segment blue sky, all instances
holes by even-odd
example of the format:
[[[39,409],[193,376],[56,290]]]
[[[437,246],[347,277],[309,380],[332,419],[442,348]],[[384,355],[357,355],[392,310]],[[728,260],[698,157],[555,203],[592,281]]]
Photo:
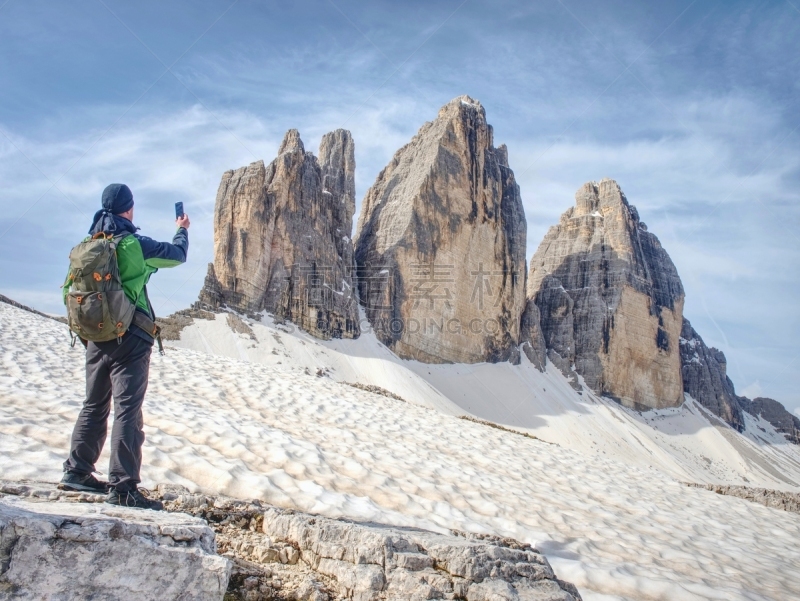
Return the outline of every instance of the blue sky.
[[[590,2],[585,0],[388,2],[329,0],[274,3],[247,1],[144,2],[0,0],[0,255],[0,292],[47,311],[61,312],[58,294],[70,248],[84,233],[105,184],[122,180],[134,189],[137,222],[149,236],[170,238],[173,202],[182,199],[192,220],[190,264],[154,276],[151,295],[160,315],[183,308],[195,300],[212,253],[212,212],[221,173],[259,159],[272,160],[285,130],[298,127],[307,148],[316,151],[321,135],[340,126],[352,130],[356,145],[358,201],[392,155],[449,99],[464,93],[481,100],[519,180],[528,221],[528,258],[585,181],[614,177],[675,261],[687,292],[685,314],[708,343],[727,353],[730,374],[741,394],[771,396],[800,412],[800,322],[797,315],[800,249],[800,1]]]

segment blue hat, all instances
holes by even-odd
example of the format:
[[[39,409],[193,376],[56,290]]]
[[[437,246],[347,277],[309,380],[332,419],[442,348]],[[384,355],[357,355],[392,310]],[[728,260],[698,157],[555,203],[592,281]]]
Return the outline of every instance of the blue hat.
[[[129,187],[123,184],[109,184],[102,193],[102,204],[103,208],[113,214],[119,214],[124,213],[134,206],[133,196]]]

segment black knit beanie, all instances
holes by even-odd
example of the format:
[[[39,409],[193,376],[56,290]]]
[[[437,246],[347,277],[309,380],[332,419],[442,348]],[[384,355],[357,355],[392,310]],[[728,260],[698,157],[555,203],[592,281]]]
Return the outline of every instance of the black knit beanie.
[[[131,190],[125,184],[109,184],[102,193],[102,207],[106,210],[113,214],[119,214],[124,213],[134,206],[133,196]]]

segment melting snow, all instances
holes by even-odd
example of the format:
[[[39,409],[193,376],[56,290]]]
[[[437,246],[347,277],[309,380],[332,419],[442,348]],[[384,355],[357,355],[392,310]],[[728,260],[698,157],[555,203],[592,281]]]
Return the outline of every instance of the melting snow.
[[[206,346],[209,353],[171,347],[164,358],[154,354],[145,411],[144,484],[174,482],[213,493],[224,493],[323,514],[442,530],[453,529],[507,535],[536,545],[548,556],[558,576],[577,584],[585,599],[721,599],[732,600],[800,598],[800,516],[683,485],[663,469],[644,466],[645,460],[695,471],[693,455],[700,448],[712,462],[739,461],[752,477],[768,479],[767,469],[754,467],[764,447],[778,465],[790,446],[755,441],[715,426],[690,398],[683,407],[638,414],[587,393],[581,399],[555,371],[541,374],[523,360],[523,365],[425,365],[397,360],[368,334],[355,341],[319,341],[269,325],[253,324],[258,343],[230,331],[223,318],[213,321],[198,320],[185,331],[180,344]],[[0,303],[0,472],[6,478],[58,479],[84,389],[82,348],[68,348],[66,327]],[[303,363],[326,361],[347,378],[385,375],[383,384],[415,402],[405,403],[303,373]],[[492,411],[495,417],[553,437],[561,447],[455,418],[457,403],[471,404],[470,411],[480,416]],[[265,365],[240,359],[276,357],[267,349],[275,349],[287,365]],[[105,470],[107,453],[97,466]]]

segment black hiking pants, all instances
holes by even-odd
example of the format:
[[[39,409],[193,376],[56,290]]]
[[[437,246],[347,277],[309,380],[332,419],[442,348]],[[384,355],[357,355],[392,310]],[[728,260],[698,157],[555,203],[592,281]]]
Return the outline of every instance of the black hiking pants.
[[[86,353],[86,398],[73,431],[69,458],[64,464],[64,470],[88,475],[93,472],[107,436],[107,422],[113,397],[115,414],[111,437],[109,482],[121,492],[135,489],[140,481],[140,472],[144,439],[142,407],[148,383],[149,368],[152,343],[128,331],[122,338],[121,345],[114,341],[96,343],[88,342]]]

